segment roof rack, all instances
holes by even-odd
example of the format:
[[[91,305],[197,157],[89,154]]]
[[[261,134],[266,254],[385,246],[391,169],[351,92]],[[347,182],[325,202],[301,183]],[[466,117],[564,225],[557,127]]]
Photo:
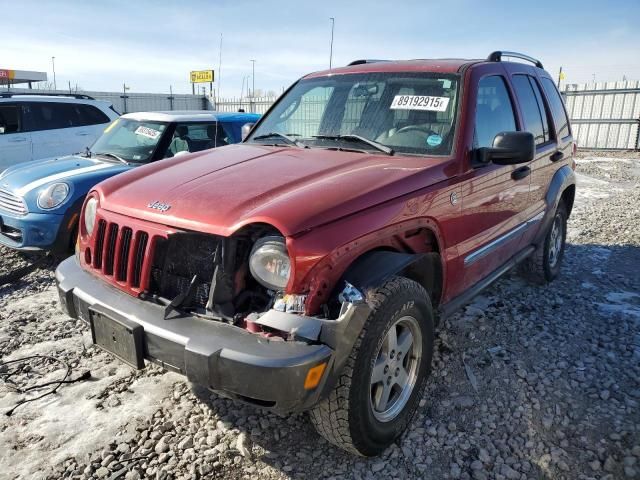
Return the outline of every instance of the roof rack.
[[[543,64],[538,60],[534,58],[524,54],[516,52],[506,51],[494,51],[487,57],[487,61],[498,62],[502,61],[502,57],[507,57],[516,58],[527,61],[533,63],[537,67],[543,69]]]
[[[96,99],[88,95],[83,94],[51,93],[32,93],[18,92],[14,93],[10,92],[0,92],[0,98],[11,98],[17,96],[41,96],[64,97],[68,97],[77,99],[94,100]]]
[[[353,66],[357,65],[374,63],[381,62],[387,62],[390,60],[376,59],[357,59],[359,60],[355,60],[348,64],[348,66]]]

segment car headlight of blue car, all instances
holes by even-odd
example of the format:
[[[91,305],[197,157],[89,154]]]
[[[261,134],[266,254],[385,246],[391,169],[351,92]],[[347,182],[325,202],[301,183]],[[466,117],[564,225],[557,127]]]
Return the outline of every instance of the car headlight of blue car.
[[[68,184],[62,182],[52,184],[40,192],[37,202],[39,207],[44,210],[50,210],[58,207],[68,198],[70,191]]]

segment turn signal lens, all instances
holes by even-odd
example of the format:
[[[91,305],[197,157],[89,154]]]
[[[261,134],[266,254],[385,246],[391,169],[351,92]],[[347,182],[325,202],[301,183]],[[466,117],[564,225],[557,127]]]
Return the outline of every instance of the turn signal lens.
[[[304,383],[304,389],[308,390],[315,389],[321,381],[323,374],[327,365],[326,362],[313,367],[309,370]]]

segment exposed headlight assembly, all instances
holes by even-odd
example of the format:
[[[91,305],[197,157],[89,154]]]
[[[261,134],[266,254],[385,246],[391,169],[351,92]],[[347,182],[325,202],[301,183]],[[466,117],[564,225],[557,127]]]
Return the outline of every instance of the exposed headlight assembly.
[[[97,210],[98,202],[97,198],[92,196],[87,199],[84,209],[84,215],[83,219],[84,225],[84,229],[88,236],[92,235],[94,229]]]
[[[252,249],[249,260],[249,266],[251,273],[256,280],[265,287],[271,290],[281,291],[285,288],[289,280],[291,269],[291,263],[288,254],[284,238],[276,236],[269,236],[260,239],[255,243]]]
[[[42,191],[40,193],[37,201],[38,205],[41,209],[48,210],[53,209],[61,205],[67,198],[70,191],[69,186],[65,183],[54,183]]]

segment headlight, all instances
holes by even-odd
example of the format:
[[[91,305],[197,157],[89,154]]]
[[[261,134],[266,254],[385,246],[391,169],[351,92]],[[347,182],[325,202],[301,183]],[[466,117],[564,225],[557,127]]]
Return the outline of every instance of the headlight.
[[[38,206],[42,209],[49,210],[57,207],[63,203],[67,198],[69,194],[69,186],[65,183],[56,183],[51,185],[41,192],[38,197]]]
[[[291,265],[284,239],[276,236],[269,236],[261,239],[256,242],[252,249],[249,261],[249,265],[251,273],[256,280],[268,289],[277,291],[284,290],[289,280],[291,269]]]
[[[94,229],[97,209],[98,201],[96,197],[90,197],[87,201],[85,205],[84,212],[84,228],[86,232],[90,237]]]

